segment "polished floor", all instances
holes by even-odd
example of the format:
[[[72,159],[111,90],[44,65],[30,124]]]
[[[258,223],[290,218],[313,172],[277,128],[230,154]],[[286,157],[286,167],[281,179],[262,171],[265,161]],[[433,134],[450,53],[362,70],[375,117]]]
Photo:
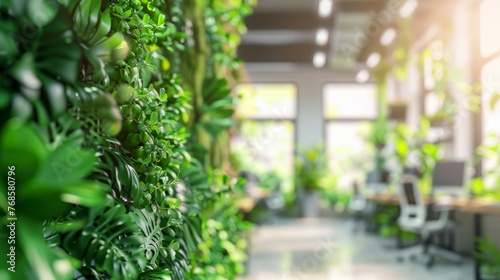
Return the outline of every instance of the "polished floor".
[[[394,244],[394,240],[381,238],[361,232],[353,233],[353,222],[349,220],[337,219],[278,219],[270,223],[256,228],[253,233],[248,274],[240,280],[410,280],[473,280],[473,264],[471,260],[467,260],[461,265],[452,264],[442,260],[438,260],[433,268],[427,270],[422,262],[409,260],[402,263],[397,263],[398,250],[389,248]]]

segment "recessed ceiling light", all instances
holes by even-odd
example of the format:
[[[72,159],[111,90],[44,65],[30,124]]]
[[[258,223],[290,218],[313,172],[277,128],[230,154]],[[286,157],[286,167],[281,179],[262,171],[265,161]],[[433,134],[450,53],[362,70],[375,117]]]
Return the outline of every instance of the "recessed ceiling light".
[[[362,70],[360,70],[356,76],[356,81],[359,83],[365,83],[369,80],[370,76],[370,74],[368,70],[364,69]]]
[[[320,0],[319,4],[318,13],[321,17],[328,17],[331,15],[333,6],[333,1],[331,0]]]
[[[395,29],[393,28],[388,28],[383,34],[380,39],[380,43],[384,46],[388,46],[393,42],[396,37],[397,33]]]
[[[325,65],[326,61],[326,54],[323,52],[318,52],[314,54],[313,63],[314,66],[318,68],[322,68]]]
[[[316,43],[321,46],[326,45],[326,44],[328,41],[329,37],[329,33],[327,29],[323,28],[322,28],[318,30],[316,34]]]
[[[406,18],[412,15],[413,13],[416,9],[418,5],[418,1],[416,0],[407,0],[404,4],[400,11],[400,15],[402,18]]]
[[[375,68],[379,63],[381,59],[381,55],[378,53],[372,53],[368,58],[366,63],[368,67],[373,68]]]

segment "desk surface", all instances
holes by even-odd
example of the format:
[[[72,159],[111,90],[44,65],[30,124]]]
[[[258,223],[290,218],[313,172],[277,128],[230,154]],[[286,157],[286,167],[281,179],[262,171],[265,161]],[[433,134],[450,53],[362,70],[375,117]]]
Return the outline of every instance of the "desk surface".
[[[440,205],[449,206],[463,212],[475,214],[485,214],[500,215],[500,202],[491,199],[479,198],[448,197],[442,197],[434,198],[428,197],[424,198],[425,204],[436,204]],[[398,196],[393,194],[387,193],[382,193],[378,194],[374,194],[366,195],[365,198],[372,201],[382,204],[395,205],[399,205],[400,203]]]
[[[238,209],[239,207],[240,212],[244,213],[248,213],[253,210],[253,209],[259,201],[269,196],[269,195],[268,191],[259,189],[260,188],[256,188],[249,192],[249,194],[245,197],[237,201]]]

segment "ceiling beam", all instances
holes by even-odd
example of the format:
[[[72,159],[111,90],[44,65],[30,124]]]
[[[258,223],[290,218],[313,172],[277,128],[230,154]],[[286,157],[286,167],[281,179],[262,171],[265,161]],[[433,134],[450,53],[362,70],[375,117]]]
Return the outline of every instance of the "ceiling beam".
[[[241,45],[238,50],[238,55],[247,62],[280,62],[303,63],[312,63],[313,56],[316,51],[318,51],[318,45],[301,43],[297,44],[293,44],[277,46],[267,45],[251,45],[247,44]]]
[[[339,1],[337,4],[336,9],[342,12],[347,12],[378,11],[387,5],[387,0],[342,0],[344,1]]]
[[[246,18],[245,22],[249,30],[315,30],[321,27],[327,28],[331,27],[332,18],[330,17],[325,18],[319,17],[317,13],[304,11],[300,12],[262,12],[256,13]]]

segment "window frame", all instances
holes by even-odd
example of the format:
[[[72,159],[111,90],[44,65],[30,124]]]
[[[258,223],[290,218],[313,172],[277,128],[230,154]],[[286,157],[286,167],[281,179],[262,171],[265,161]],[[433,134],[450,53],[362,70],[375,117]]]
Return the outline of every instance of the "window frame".
[[[377,87],[375,83],[365,83],[365,84],[338,82],[330,82],[328,83],[324,83],[322,87],[322,105],[323,130],[323,138],[325,145],[324,144],[326,155],[330,154],[329,153],[328,142],[328,125],[334,123],[338,123],[359,124],[364,123],[375,124],[380,114],[379,109],[378,102],[378,98]],[[346,117],[339,117],[335,118],[327,117],[325,109],[326,99],[326,87],[332,85],[347,85],[360,86],[373,85],[374,90],[373,93],[375,97],[374,108],[375,106],[375,114],[374,118],[358,117],[360,118]]]
[[[293,159],[297,153],[297,146],[298,136],[297,121],[299,118],[299,107],[300,105],[298,101],[299,95],[299,88],[297,84],[293,82],[261,82],[253,83],[249,82],[245,82],[239,84],[234,88],[233,93],[238,93],[238,86],[243,85],[292,85],[295,89],[295,118],[285,117],[274,117],[258,118],[254,117],[246,118],[235,118],[235,122],[239,122],[242,124],[246,122],[269,123],[279,123],[288,122],[292,123],[294,132],[293,133],[293,140],[292,147],[293,145],[292,154]],[[292,191],[296,189],[295,180],[292,180]],[[296,168],[292,167],[292,176],[295,177],[295,169]],[[229,143],[231,146],[231,141]],[[235,108],[236,111],[236,105]]]

